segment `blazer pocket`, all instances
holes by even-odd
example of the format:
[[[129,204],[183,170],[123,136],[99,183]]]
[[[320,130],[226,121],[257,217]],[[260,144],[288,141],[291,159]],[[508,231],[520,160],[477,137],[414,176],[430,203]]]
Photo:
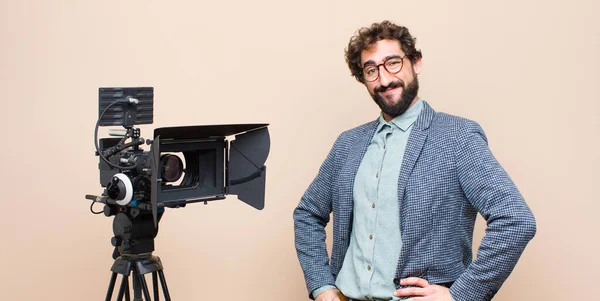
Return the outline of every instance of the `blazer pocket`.
[[[436,265],[431,267],[427,269],[427,273],[426,277],[430,283],[444,283],[453,282],[464,272],[466,268],[461,260],[453,263],[442,265]]]

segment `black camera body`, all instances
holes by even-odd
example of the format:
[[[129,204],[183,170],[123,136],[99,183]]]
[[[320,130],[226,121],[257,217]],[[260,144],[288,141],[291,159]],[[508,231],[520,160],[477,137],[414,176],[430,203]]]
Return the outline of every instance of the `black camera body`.
[[[229,194],[236,194],[240,200],[259,210],[264,208],[266,169],[265,162],[269,153],[270,141],[267,124],[238,124],[167,127],[155,129],[152,139],[144,140],[139,129],[133,126],[140,124],[153,124],[153,87],[133,87],[129,88],[99,88],[99,118],[96,125],[94,139],[99,163],[100,183],[105,189],[101,196],[87,195],[88,199],[104,203],[103,213],[107,216],[115,216],[113,223],[114,236],[111,242],[115,248],[114,258],[120,254],[138,254],[151,253],[154,249],[154,239],[158,231],[158,222],[165,208],[183,207],[190,203],[211,201],[224,199]],[[123,129],[109,131],[109,135],[117,137],[97,139],[98,126],[122,126]],[[142,144],[150,145],[150,150],[142,150]]]

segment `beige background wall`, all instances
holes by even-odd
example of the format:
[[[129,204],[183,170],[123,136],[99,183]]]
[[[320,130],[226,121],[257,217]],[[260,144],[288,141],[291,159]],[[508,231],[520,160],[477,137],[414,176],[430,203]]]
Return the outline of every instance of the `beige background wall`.
[[[180,125],[270,122],[271,152],[267,162],[268,170],[266,208],[259,212],[231,197],[224,201],[167,211],[162,221],[154,253],[162,258],[173,300],[306,300],[305,287],[293,245],[292,211],[340,131],[377,118],[378,110],[364,89],[349,76],[342,52],[355,29],[386,18],[410,27],[424,56],[420,95],[438,110],[477,120],[487,132],[492,150],[521,190],[537,218],[539,232],[495,300],[591,300],[597,298],[600,245],[598,239],[600,126],[599,121],[600,22],[597,17],[600,6],[596,1],[367,1],[267,0],[245,1],[0,1],[0,84],[1,98],[0,249],[0,300],[103,300],[109,278],[111,255],[112,218],[91,215],[85,194],[101,193],[92,141],[97,112],[97,88],[109,86],[155,86],[155,123],[141,128],[143,136],[149,139],[155,127]],[[484,223],[478,222],[477,241],[483,236]]]

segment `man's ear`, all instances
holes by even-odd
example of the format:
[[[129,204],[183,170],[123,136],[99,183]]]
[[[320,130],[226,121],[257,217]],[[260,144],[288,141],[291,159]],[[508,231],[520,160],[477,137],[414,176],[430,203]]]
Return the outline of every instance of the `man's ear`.
[[[422,58],[419,58],[417,61],[412,64],[413,66],[414,73],[418,75],[421,73],[422,69]]]

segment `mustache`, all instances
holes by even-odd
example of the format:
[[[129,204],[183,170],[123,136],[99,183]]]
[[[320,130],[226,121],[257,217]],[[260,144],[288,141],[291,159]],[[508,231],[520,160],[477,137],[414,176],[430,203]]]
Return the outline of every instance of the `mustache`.
[[[374,89],[374,92],[379,93],[379,92],[383,92],[389,89],[393,89],[399,87],[400,87],[404,88],[405,86],[404,82],[400,80],[392,82],[389,85],[385,86],[379,86]]]

